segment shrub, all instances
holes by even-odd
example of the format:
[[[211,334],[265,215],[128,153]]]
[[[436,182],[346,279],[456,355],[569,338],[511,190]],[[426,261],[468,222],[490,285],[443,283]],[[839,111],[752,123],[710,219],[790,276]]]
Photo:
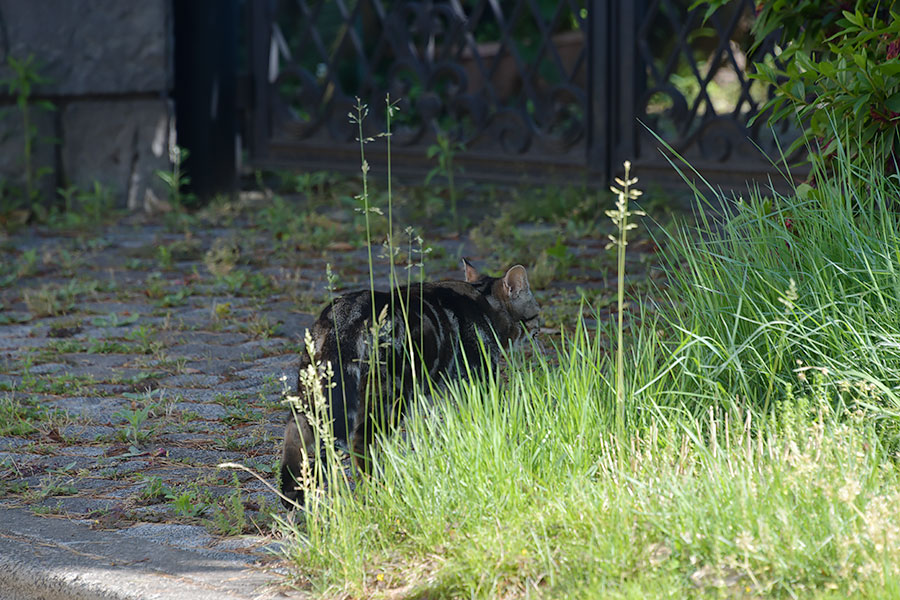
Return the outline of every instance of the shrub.
[[[770,36],[776,36],[781,51],[775,60],[771,56],[755,64],[756,72],[750,76],[773,86],[774,95],[759,114],[768,114],[770,123],[796,115],[804,125],[804,135],[795,141],[788,154],[807,143],[813,155],[831,161],[837,147],[829,119],[837,114],[844,124],[837,131],[838,141],[847,146],[854,160],[862,148],[871,149],[877,159],[885,161],[887,169],[895,172],[900,145],[900,14],[894,11],[896,1],[876,2],[858,0],[855,4],[830,0],[763,0],[756,5],[757,16],[752,28],[756,48]],[[728,0],[714,0],[709,3],[708,15]]]

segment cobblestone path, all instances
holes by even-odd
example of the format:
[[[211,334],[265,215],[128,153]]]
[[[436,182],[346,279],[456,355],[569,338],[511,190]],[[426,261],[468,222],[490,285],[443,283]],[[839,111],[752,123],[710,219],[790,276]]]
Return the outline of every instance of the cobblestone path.
[[[36,514],[82,520],[99,529],[116,529],[210,552],[255,551],[267,542],[271,515],[282,511],[275,495],[246,473],[220,469],[215,466],[228,460],[243,463],[273,482],[285,409],[280,400],[284,373],[292,383],[302,335],[327,296],[325,264],[333,264],[338,292],[368,284],[368,257],[359,240],[360,226],[339,215],[296,215],[287,206],[267,207],[254,212],[221,210],[215,218],[170,219],[165,223],[134,218],[87,233],[31,228],[0,239],[0,505],[26,507]],[[576,299],[584,291],[603,309],[611,256],[602,257],[603,238],[596,237],[563,255],[567,277],[540,294],[548,322],[563,321],[579,307]],[[436,251],[427,256],[429,279],[457,277],[458,257],[466,253],[494,272],[505,266],[481,245],[449,235],[431,241]],[[554,244],[554,234],[533,226],[516,233],[522,248]],[[651,242],[634,245],[635,265],[654,250]],[[396,259],[402,278],[407,276],[402,264],[419,260],[403,252]],[[378,287],[387,284],[385,259],[378,259]]]

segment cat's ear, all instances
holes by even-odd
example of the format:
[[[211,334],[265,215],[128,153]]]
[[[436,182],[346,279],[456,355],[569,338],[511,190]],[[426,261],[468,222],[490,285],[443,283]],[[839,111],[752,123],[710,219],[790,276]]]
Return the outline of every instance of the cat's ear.
[[[461,265],[463,268],[465,281],[469,283],[473,283],[478,280],[480,275],[477,270],[466,258],[461,258]]]
[[[515,297],[524,292],[529,292],[530,289],[525,268],[521,265],[515,265],[509,269],[503,278],[504,288],[507,293],[510,297]]]

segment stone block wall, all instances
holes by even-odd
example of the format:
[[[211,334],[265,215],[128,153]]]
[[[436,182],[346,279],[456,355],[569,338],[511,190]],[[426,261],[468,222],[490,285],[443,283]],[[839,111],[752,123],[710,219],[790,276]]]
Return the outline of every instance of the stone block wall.
[[[50,167],[50,174],[40,180],[41,197],[50,198],[58,187],[74,185],[88,190],[96,180],[112,190],[119,206],[137,210],[152,210],[159,207],[167,192],[154,171],[169,168],[169,147],[173,140],[173,45],[171,0],[0,0],[0,82],[13,76],[6,59],[10,55],[19,59],[34,55],[38,73],[48,81],[34,89],[34,97],[50,101],[57,109],[53,111],[31,110],[37,130],[33,159],[36,166]],[[21,114],[4,84],[0,90],[0,177],[17,186],[23,181],[23,130]]]

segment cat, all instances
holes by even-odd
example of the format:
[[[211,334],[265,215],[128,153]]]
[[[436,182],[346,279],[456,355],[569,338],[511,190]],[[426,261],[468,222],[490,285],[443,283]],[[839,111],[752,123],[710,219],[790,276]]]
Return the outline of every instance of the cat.
[[[453,280],[394,288],[393,293],[358,291],[334,299],[323,311],[314,324],[311,333],[315,364],[319,365],[318,377],[330,402],[331,427],[335,442],[349,448],[357,469],[366,474],[369,470],[369,448],[376,432],[397,424],[417,385],[422,390],[425,380],[438,384],[458,379],[485,366],[485,358],[496,365],[502,348],[519,343],[540,329],[540,310],[529,285],[526,270],[521,264],[511,267],[499,278],[480,275],[467,259],[461,259],[465,281]],[[312,399],[301,383],[303,372],[309,372],[311,357],[305,354],[301,360],[298,384],[301,407],[286,423],[281,466],[282,501],[287,508],[302,503],[303,497],[298,485],[304,457],[313,462],[319,455],[316,438],[308,418]],[[379,372],[371,371],[372,341],[377,334]],[[329,362],[334,375],[329,383],[321,367]],[[382,392],[367,393],[369,384]],[[366,383],[377,378],[381,385]],[[376,327],[371,327],[374,314]]]

